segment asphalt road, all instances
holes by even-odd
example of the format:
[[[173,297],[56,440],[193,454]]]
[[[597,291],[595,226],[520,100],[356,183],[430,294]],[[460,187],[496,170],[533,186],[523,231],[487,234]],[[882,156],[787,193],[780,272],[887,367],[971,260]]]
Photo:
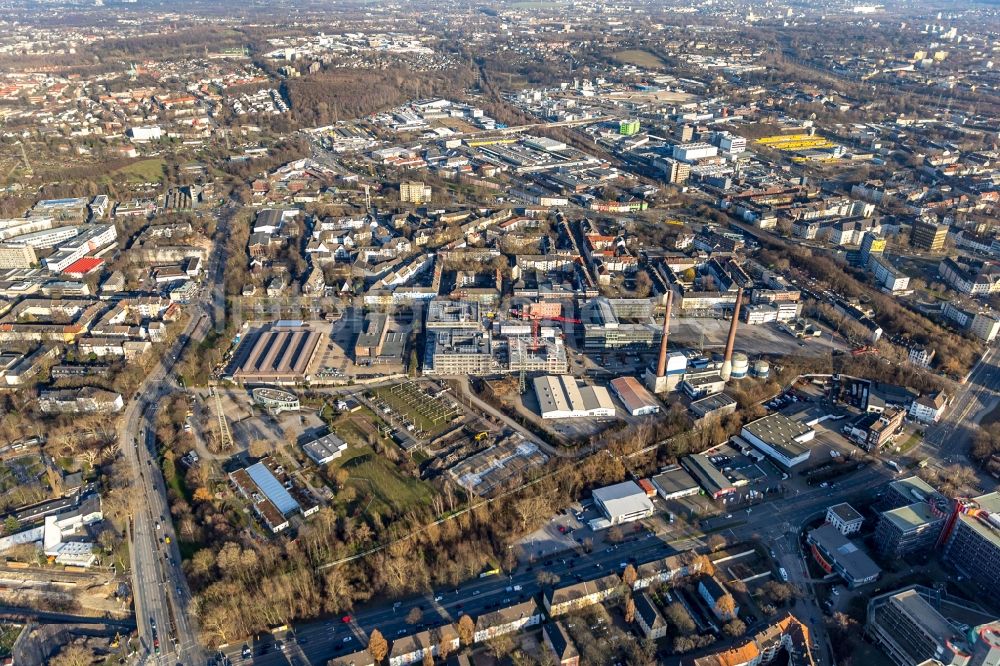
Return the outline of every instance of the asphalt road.
[[[212,323],[211,313],[218,318],[219,285],[224,263],[224,241],[228,216],[220,219],[217,242],[206,266],[206,283],[199,300],[191,305],[192,317],[185,329],[152,369],[128,404],[119,423],[118,437],[130,470],[133,493],[130,556],[135,610],[139,636],[139,663],[200,665],[207,662],[198,640],[198,630],[188,606],[191,596],[181,566],[181,559],[169,512],[165,484],[157,462],[154,432],[156,409],[159,400],[178,388],[170,375],[173,365],[189,342],[199,342],[205,338]],[[164,543],[169,535],[172,543]]]
[[[555,555],[530,567],[522,566],[510,576],[497,576],[469,581],[456,588],[439,589],[399,600],[397,605],[387,601],[371,605],[352,613],[349,624],[336,617],[294,626],[295,640],[289,640],[282,631],[276,637],[284,641],[284,650],[275,649],[274,636],[264,635],[247,639],[253,655],[246,659],[241,658],[243,642],[234,642],[222,650],[236,664],[252,664],[256,666],[275,666],[297,662],[304,664],[324,664],[331,658],[364,648],[367,635],[376,628],[389,640],[416,631],[405,619],[414,607],[421,609],[423,621],[429,628],[456,621],[465,613],[474,617],[499,607],[534,597],[541,603],[543,587],[535,577],[543,570],[558,576],[560,585],[621,572],[625,563],[643,563],[697,547],[703,542],[697,538],[671,539],[671,533],[650,535],[609,548],[605,547],[587,555],[579,548]],[[754,508],[751,513],[738,512],[730,522],[734,527],[713,526],[713,530],[736,539],[760,538],[764,543],[774,544],[778,559],[792,575],[793,582],[805,584],[805,576],[794,572],[804,571],[796,541],[801,525],[833,503],[871,495],[875,488],[892,479],[889,469],[873,466],[854,473],[837,482],[836,488],[816,489],[772,501]],[[795,610],[821,645],[827,645],[821,610],[807,597]],[[822,648],[817,660],[820,665],[833,664]]]
[[[169,517],[169,512],[164,481],[156,462],[155,439],[153,429],[157,401],[174,388],[168,378],[168,373],[174,359],[189,339],[201,339],[209,328],[209,319],[198,312],[174,345],[146,378],[135,400],[131,401],[121,422],[120,431],[122,447],[132,475],[133,493],[131,541],[130,554],[136,615],[140,641],[140,650],[156,664],[203,664],[204,660],[187,605],[190,596],[180,565],[180,555]],[[167,536],[171,536],[171,545],[161,541]]]
[[[964,456],[968,450],[974,430],[972,419],[979,411],[988,406],[1000,387],[1000,367],[997,363],[996,348],[988,348],[971,372],[967,381],[957,392],[940,422],[928,427],[921,446],[939,457]]]

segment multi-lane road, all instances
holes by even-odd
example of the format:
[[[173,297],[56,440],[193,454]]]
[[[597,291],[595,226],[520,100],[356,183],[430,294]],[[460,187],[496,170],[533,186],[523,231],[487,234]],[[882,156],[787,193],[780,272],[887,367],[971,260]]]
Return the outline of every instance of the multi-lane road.
[[[180,565],[180,556],[172,528],[164,481],[156,460],[154,429],[157,400],[174,388],[168,376],[172,363],[189,339],[200,339],[207,331],[210,322],[205,315],[196,315],[165,357],[146,378],[135,399],[130,402],[121,423],[119,435],[132,478],[132,500],[130,557],[137,625],[139,629],[140,653],[152,659],[153,663],[172,664],[202,664],[204,660],[188,608],[190,597]],[[172,543],[165,543],[168,536]]]
[[[989,347],[970,373],[965,384],[960,387],[940,422],[927,428],[922,445],[926,452],[943,459],[953,456],[965,456],[975,429],[974,422],[975,418],[982,410],[991,405],[1000,387],[1000,368],[997,364],[995,348]]]
[[[191,307],[192,316],[186,327],[145,378],[125,410],[119,424],[118,437],[131,475],[130,563],[133,581],[133,593],[139,637],[139,663],[200,665],[205,663],[205,656],[198,640],[198,629],[189,608],[191,597],[181,566],[181,559],[170,516],[165,484],[158,464],[154,431],[157,406],[160,399],[178,388],[171,374],[173,366],[189,343],[196,344],[205,338],[214,320],[217,327],[221,327],[224,311],[219,311],[224,260],[225,236],[229,218],[225,213],[220,219],[215,246],[206,266],[206,283],[200,297]]]
[[[376,628],[389,640],[418,630],[406,620],[415,607],[422,611],[421,623],[431,627],[457,621],[464,613],[474,617],[502,606],[531,598],[540,601],[545,588],[535,577],[543,570],[558,577],[560,585],[621,572],[625,564],[646,562],[703,545],[699,537],[683,537],[681,531],[645,536],[616,546],[605,546],[587,554],[580,548],[553,555],[533,566],[523,565],[509,576],[497,576],[469,581],[457,587],[435,589],[391,603],[371,604],[351,614],[349,623],[341,616],[300,624],[293,629],[296,640],[289,640],[284,632],[255,637],[225,646],[223,652],[236,664],[253,664],[257,666],[282,666],[290,663],[321,664],[334,657],[365,648],[367,636]],[[748,514],[742,511],[734,515],[731,528],[723,524],[713,525],[713,529],[736,540],[758,538],[774,547],[778,561],[791,573],[793,582],[807,584],[808,580],[797,545],[799,531],[803,524],[833,503],[871,496],[876,488],[892,478],[889,469],[874,466],[859,471],[838,482],[836,489],[815,489],[777,499],[760,506]],[[798,610],[810,627],[812,635],[822,644],[826,643],[821,611],[808,599]],[[832,664],[822,648],[818,657],[819,664]],[[242,658],[244,644],[251,648],[252,655],[246,659]],[[283,649],[276,649],[275,638],[283,640]]]

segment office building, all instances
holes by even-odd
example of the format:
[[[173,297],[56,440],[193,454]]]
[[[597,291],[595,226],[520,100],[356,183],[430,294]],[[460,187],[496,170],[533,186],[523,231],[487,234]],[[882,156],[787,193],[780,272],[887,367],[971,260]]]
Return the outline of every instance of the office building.
[[[846,536],[856,533],[860,531],[863,523],[863,516],[848,503],[839,503],[828,508],[826,516],[826,522],[834,526],[842,534]]]
[[[961,571],[990,598],[1000,599],[1000,492],[993,492],[959,504],[959,508],[946,524],[944,537],[945,543],[945,559]]]
[[[631,136],[638,133],[640,130],[640,121],[637,119],[628,119],[619,121],[619,134],[622,136]]]
[[[939,252],[943,250],[949,227],[945,224],[940,224],[935,221],[923,219],[917,219],[913,224],[911,233],[910,242],[914,247],[932,252]]]
[[[735,135],[729,132],[718,132],[715,136],[713,143],[719,147],[721,151],[734,155],[745,152],[747,148],[747,139],[741,136]]]
[[[528,372],[538,372],[555,375],[562,375],[568,372],[569,366],[566,350],[561,337],[554,337],[540,338],[536,344],[532,338],[525,336],[508,339],[508,370],[513,373]]]
[[[911,504],[886,511],[880,514],[875,535],[875,544],[880,554],[888,558],[899,558],[914,553],[930,553],[940,535],[945,519],[945,514],[935,510],[926,502],[916,502]]]
[[[691,172],[691,165],[683,161],[671,158],[663,158],[656,161],[656,165],[663,171],[665,180],[669,183],[676,184],[680,184],[684,183],[689,179]]]
[[[625,523],[643,519],[653,515],[654,507],[645,490],[632,480],[594,490],[592,494],[595,504],[613,525]]]
[[[1000,332],[1000,317],[991,312],[979,312],[974,315],[969,325],[969,332],[977,338],[986,342],[992,342]]]
[[[910,476],[890,482],[887,487],[879,504],[881,509],[889,509],[907,506],[915,502],[930,502],[942,497],[935,489],[917,476]]]
[[[301,406],[298,397],[293,393],[279,389],[264,387],[255,387],[251,392],[254,403],[268,410],[269,413],[276,415],[284,411],[299,411]]]
[[[424,373],[428,375],[481,375],[500,371],[500,365],[493,356],[491,335],[487,331],[458,328],[436,328],[427,330],[427,339],[424,363]]]
[[[872,257],[881,256],[884,252],[886,245],[886,240],[873,232],[869,231],[864,233],[860,246],[860,262],[862,266],[867,266]]]
[[[948,403],[948,398],[946,394],[940,392],[935,394],[922,395],[911,403],[909,411],[910,417],[923,423],[937,423],[943,415]]]
[[[901,271],[892,266],[886,258],[872,255],[868,262],[868,268],[872,271],[876,285],[881,289],[888,292],[893,293],[904,291],[908,288],[910,278]]]
[[[812,555],[818,564],[828,573],[835,573],[840,576],[850,589],[875,581],[881,573],[881,569],[869,556],[854,543],[845,537],[837,528],[830,524],[825,524],[807,533],[807,541],[811,548]]]
[[[994,666],[1000,662],[1000,624],[981,609],[963,600],[952,598],[939,590],[916,586],[874,597],[868,603],[865,632],[896,666]]]

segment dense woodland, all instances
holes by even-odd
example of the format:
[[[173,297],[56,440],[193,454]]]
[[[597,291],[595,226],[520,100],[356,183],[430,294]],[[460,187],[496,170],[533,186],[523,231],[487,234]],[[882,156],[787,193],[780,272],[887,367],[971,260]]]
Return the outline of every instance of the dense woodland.
[[[474,73],[465,67],[438,72],[417,72],[399,67],[380,70],[342,68],[322,70],[318,73],[285,80],[282,85],[282,94],[289,100],[294,120],[299,126],[320,126],[343,120],[362,118],[410,100],[437,96],[454,97],[474,82]]]

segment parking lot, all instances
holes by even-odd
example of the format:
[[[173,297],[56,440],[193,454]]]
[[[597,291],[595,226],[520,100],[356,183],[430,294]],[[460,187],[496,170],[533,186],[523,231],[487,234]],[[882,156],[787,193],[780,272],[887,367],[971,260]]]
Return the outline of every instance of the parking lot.
[[[779,329],[776,323],[771,323],[751,326],[741,322],[737,333],[735,349],[751,355],[798,355],[819,356],[830,355],[834,350],[847,351],[849,347],[844,340],[835,337],[829,329],[819,326],[824,331],[822,336],[806,339],[799,339]],[[670,339],[672,343],[696,349],[719,350],[724,347],[728,333],[730,323],[727,319],[685,317],[676,319],[672,324]]]

